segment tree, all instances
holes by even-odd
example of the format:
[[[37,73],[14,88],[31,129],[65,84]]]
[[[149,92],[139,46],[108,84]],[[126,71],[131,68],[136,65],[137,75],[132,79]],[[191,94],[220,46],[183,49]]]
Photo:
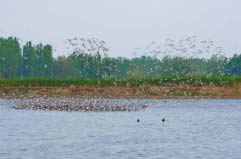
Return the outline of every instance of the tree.
[[[36,58],[36,54],[35,47],[31,45],[33,44],[31,42],[27,42],[23,47],[23,55],[22,60],[23,58],[22,67],[22,75],[25,77],[33,77],[37,71],[36,69],[35,71]]]
[[[6,39],[4,38],[0,38],[0,77],[7,78],[12,78],[16,77],[20,75],[20,71],[21,55],[21,50],[20,45],[17,38],[10,37]]]
[[[211,57],[212,58],[208,60],[208,75],[217,76],[224,76],[225,74],[225,68],[226,58],[224,56],[214,55]]]
[[[228,75],[241,75],[241,55],[236,54],[228,60],[225,67],[225,74]]]
[[[42,56],[42,62],[43,76],[46,77],[52,77],[53,75],[53,63],[52,50],[52,46],[48,44],[44,46]]]
[[[53,62],[52,51],[52,47],[51,45],[47,45],[43,46],[42,44],[38,44],[35,48],[36,52],[35,62],[36,61],[35,65],[35,69],[34,76],[37,77],[52,77],[53,75]]]
[[[191,75],[192,73],[192,66],[190,61],[191,61],[190,59],[179,57],[174,57],[172,58],[168,56],[165,56],[162,61],[161,74],[164,75],[174,75],[178,76]]]
[[[73,61],[69,58],[64,57],[66,56],[62,56],[58,57],[55,61],[54,59],[53,67],[54,77],[77,77],[79,76],[78,71],[78,69],[74,66]]]
[[[43,46],[41,43],[35,46],[36,54],[35,60],[36,62],[34,67],[35,67],[34,75],[35,77],[39,77],[43,76],[43,66],[44,68],[43,63]]]

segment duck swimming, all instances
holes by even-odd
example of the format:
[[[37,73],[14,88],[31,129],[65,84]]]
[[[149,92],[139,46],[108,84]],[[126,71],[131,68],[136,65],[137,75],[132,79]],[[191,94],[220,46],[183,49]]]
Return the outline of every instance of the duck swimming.
[[[165,122],[165,118],[164,119],[163,117],[162,122]]]

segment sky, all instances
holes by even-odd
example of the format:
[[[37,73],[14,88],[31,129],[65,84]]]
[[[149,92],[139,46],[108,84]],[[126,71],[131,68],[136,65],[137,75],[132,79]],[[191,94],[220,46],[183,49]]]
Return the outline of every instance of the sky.
[[[111,56],[123,56],[130,57],[135,48],[143,48],[153,41],[161,41],[166,38],[176,39],[176,40],[184,38],[188,36],[196,35],[202,39],[212,40],[224,48],[226,56],[230,56],[235,53],[241,53],[241,0],[117,0],[24,0],[0,0],[0,37],[15,36],[21,38],[23,42],[30,40],[36,43],[51,43],[56,50],[53,55],[57,56],[67,54],[64,42],[67,38],[80,37],[90,38],[93,37],[106,41],[109,48]]]

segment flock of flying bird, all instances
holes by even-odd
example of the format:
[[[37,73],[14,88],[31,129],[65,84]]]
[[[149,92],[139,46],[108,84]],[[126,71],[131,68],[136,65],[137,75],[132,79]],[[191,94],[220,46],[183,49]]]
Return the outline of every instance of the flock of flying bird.
[[[196,35],[192,35],[194,36],[189,36],[186,38],[179,40],[175,40],[170,38],[166,38],[164,41],[160,42],[151,42],[150,44],[143,48],[135,48],[132,54],[133,57],[137,57],[144,56],[144,55],[153,57],[162,58],[166,56],[170,56],[191,57],[206,57],[215,54],[219,55],[223,55],[223,48],[215,45],[214,41],[210,40],[200,40],[198,36]],[[69,53],[82,54],[80,53],[89,54],[95,54],[108,55],[108,53],[110,49],[106,46],[106,41],[95,38],[81,38],[75,37],[73,38],[69,38],[64,41],[65,45],[65,49],[67,49]],[[18,39],[22,44],[22,41],[19,37]],[[57,49],[54,49],[55,52],[57,52]]]
[[[146,47],[144,49],[136,48],[135,49],[132,55],[136,57],[146,55],[153,57],[162,58],[166,56],[170,56],[189,57],[207,57],[214,54],[222,55],[223,53],[223,48],[215,45],[214,41],[210,40],[200,40],[195,34],[194,36],[190,36],[186,38],[179,40],[175,40],[168,38],[166,39],[162,42],[152,42]]]
[[[106,42],[102,40],[100,40],[96,38],[79,38],[75,37],[71,39],[67,39],[65,42],[66,45],[67,43],[66,49],[70,51],[72,52],[70,53],[81,54],[81,53],[88,54],[96,54],[107,55],[107,53],[109,50],[106,46]]]
[[[151,57],[162,58],[166,56],[191,57],[197,57],[201,58],[206,57],[211,57],[211,55],[223,55],[223,48],[219,46],[216,46],[214,41],[210,40],[200,40],[198,36],[194,35],[195,36],[189,36],[186,38],[179,40],[175,40],[170,38],[166,38],[164,41],[160,42],[151,42],[150,44],[143,48],[135,48],[132,54],[132,57],[150,56]],[[81,38],[73,37],[75,38],[70,38],[65,41],[65,44],[67,44],[66,49],[73,53],[77,54],[81,53],[90,54],[95,54],[99,53],[100,54],[107,55],[110,49],[106,47],[106,42],[102,40],[100,40],[96,38]]]

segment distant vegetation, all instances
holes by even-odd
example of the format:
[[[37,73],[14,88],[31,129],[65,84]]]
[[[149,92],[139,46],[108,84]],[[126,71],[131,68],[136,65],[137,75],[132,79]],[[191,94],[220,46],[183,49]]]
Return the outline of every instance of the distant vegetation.
[[[132,83],[130,84],[141,83],[155,84],[172,82],[177,83],[183,82],[188,83],[194,83],[199,80],[204,83],[212,82],[220,84],[224,82],[231,83],[240,81],[240,77],[226,77],[229,76],[237,76],[241,75],[241,55],[237,54],[230,58],[227,58],[223,56],[215,55],[208,59],[203,58],[185,57],[174,57],[166,56],[161,59],[149,56],[143,56],[136,58],[128,58],[122,57],[114,58],[107,55],[107,49],[103,49],[104,54],[100,54],[99,49],[93,48],[94,53],[90,54],[80,50],[76,50],[68,56],[62,56],[55,58],[52,56],[53,50],[51,45],[45,45],[39,44],[35,45],[28,41],[22,48],[17,38],[0,38],[0,71],[1,85],[23,85],[33,84],[40,85],[85,84],[101,84],[105,85],[112,84],[123,84]],[[10,79],[14,77],[14,81]]]
[[[216,77],[214,76],[210,77],[202,76],[204,77],[190,76],[184,76],[180,77],[176,76],[168,76],[170,77],[148,78],[111,78],[103,79],[105,78],[98,79],[94,79],[72,78],[27,78],[5,79],[0,79],[0,86],[68,86],[75,85],[98,86],[134,86],[155,85],[159,85],[178,84],[176,85],[183,84],[187,84],[195,86],[208,86],[212,85],[223,86],[232,86],[236,84],[241,82],[241,76],[230,76]]]

